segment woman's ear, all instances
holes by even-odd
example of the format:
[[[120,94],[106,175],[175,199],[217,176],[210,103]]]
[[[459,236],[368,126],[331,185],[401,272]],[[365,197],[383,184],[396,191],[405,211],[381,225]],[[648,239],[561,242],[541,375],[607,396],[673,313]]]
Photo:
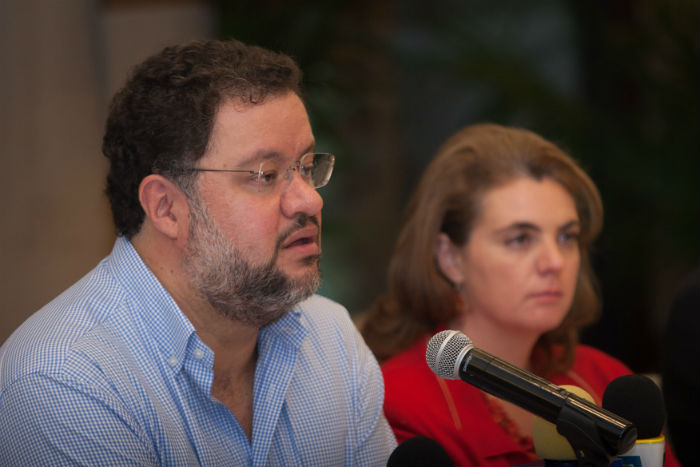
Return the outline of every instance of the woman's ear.
[[[174,240],[178,238],[187,231],[189,207],[186,196],[178,186],[168,179],[159,174],[150,174],[141,181],[139,188],[139,199],[146,216],[145,221],[149,222],[157,231]]]
[[[453,243],[447,235],[441,232],[437,235],[434,253],[436,262],[440,271],[455,287],[459,288],[462,284],[464,280],[464,275],[462,269],[462,262],[461,249]]]

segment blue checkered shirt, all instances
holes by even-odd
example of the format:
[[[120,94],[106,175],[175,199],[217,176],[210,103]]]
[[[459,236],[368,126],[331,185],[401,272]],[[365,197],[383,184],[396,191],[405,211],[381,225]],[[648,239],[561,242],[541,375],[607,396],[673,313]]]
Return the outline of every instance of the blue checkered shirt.
[[[297,466],[384,465],[396,442],[382,413],[383,385],[379,367],[342,306],[316,295],[295,308],[283,318],[259,331],[257,368],[255,373],[252,442],[229,409],[211,396],[214,354],[196,334],[195,329],[126,239],[118,238],[111,254],[82,279],[27,320],[0,348],[0,465],[208,465]]]

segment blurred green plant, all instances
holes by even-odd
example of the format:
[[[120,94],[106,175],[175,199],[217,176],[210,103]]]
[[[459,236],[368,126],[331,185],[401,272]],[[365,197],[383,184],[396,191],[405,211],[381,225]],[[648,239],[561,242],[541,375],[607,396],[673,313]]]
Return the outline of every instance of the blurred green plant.
[[[292,54],[305,72],[305,96],[320,150],[336,152],[337,161],[332,183],[324,189],[324,284],[320,292],[346,305],[353,314],[363,311],[382,290],[387,265],[408,195],[439,144],[458,128],[481,120],[526,127],[558,143],[583,165],[601,189],[606,211],[606,225],[595,252],[594,263],[602,285],[604,312],[600,323],[584,333],[583,340],[618,356],[636,371],[658,371],[661,329],[676,286],[700,259],[698,74],[699,54],[698,2],[689,0],[589,1],[532,0],[478,1],[297,1],[221,2],[220,34]]]

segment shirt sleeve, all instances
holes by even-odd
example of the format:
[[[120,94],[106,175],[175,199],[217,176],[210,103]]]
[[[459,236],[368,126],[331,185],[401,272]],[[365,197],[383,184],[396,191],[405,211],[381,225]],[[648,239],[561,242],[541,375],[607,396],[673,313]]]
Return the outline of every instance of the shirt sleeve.
[[[384,391],[383,377],[376,359],[364,342],[361,336],[357,332],[358,376],[359,384],[355,395],[356,401],[356,411],[355,416],[358,421],[358,442],[354,461],[350,465],[365,466],[385,466],[389,456],[396,446],[396,439],[386,419],[383,411]]]
[[[92,387],[89,382],[71,381],[40,374],[32,374],[14,382],[3,392],[0,401],[0,465],[6,466],[21,465],[93,465],[158,465],[158,458],[147,436],[116,397]]]

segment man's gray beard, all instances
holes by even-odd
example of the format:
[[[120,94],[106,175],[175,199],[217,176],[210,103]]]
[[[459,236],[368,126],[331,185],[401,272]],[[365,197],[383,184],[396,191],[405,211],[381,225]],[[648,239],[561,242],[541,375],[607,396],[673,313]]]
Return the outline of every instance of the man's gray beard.
[[[259,328],[263,327],[281,318],[297,304],[312,295],[318,288],[321,282],[319,267],[320,257],[316,256],[307,259],[308,263],[316,262],[317,267],[301,279],[293,280],[281,271],[276,265],[279,250],[284,239],[295,230],[315,220],[307,216],[300,217],[294,229],[280,236],[276,243],[274,255],[267,264],[255,266],[246,261],[240,251],[234,248],[222,234],[202,203],[195,194],[191,199],[189,212],[190,216],[189,238],[185,254],[185,269],[190,278],[192,287],[197,291],[221,314],[235,321]]]

